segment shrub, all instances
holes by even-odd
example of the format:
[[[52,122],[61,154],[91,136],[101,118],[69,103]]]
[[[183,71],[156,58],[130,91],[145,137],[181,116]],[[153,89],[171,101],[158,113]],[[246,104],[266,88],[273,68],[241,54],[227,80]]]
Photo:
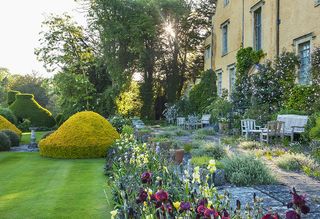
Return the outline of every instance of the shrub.
[[[11,130],[1,130],[2,133],[6,134],[9,138],[11,143],[11,147],[19,146],[20,140],[20,136],[18,134]]]
[[[175,131],[175,135],[178,136],[185,136],[189,134],[189,132],[185,130],[177,128],[179,129]]]
[[[11,144],[10,139],[5,133],[1,131],[0,134],[0,151],[6,151],[10,150],[10,148]]]
[[[7,103],[9,107],[16,99],[16,95],[18,94],[22,94],[18,91],[14,91],[12,90],[8,92],[7,95]]]
[[[201,156],[205,155],[215,159],[218,160],[222,159],[223,158],[227,155],[227,151],[225,147],[224,146],[209,142],[204,142],[202,146],[200,146],[200,148],[193,150],[192,150],[191,154],[194,156]]]
[[[0,131],[3,130],[9,130],[13,131],[19,136],[21,136],[22,132],[13,124],[5,118],[4,117],[0,115]]]
[[[245,150],[250,149],[248,150],[258,149],[262,147],[262,144],[258,142],[254,141],[242,141],[244,142],[240,142],[239,147],[243,149],[247,149]]]
[[[195,166],[207,166],[210,160],[212,160],[212,157],[211,157],[204,155],[202,156],[193,156],[191,159],[191,164]]]
[[[108,148],[111,146],[114,141],[120,137],[118,133],[107,120],[98,114],[90,111],[83,112],[77,113],[72,116],[53,133],[39,142],[40,155],[48,157],[59,158],[87,158],[104,157]]]
[[[290,171],[299,171],[303,170],[304,167],[311,167],[309,168],[314,169],[316,168],[316,164],[312,158],[301,153],[287,153],[282,156],[278,157],[275,161],[278,167],[279,167],[282,169]]]
[[[128,125],[124,125],[122,128],[122,134],[126,134],[129,135],[129,136],[134,134],[134,128],[133,127]]]
[[[232,183],[238,186],[245,186],[254,185],[269,184],[274,182],[274,178],[271,174],[270,171],[264,163],[260,160],[253,156],[249,155],[236,155],[221,160],[225,170],[227,180]]]
[[[115,116],[112,116],[109,120],[113,127],[115,127],[118,132],[122,132],[122,127],[125,125],[129,125],[131,124],[130,120],[122,116],[118,115],[113,115]]]
[[[216,132],[215,131],[213,128],[201,128],[203,129],[199,129],[194,132],[197,134],[204,135],[206,136],[211,135],[215,135]]]
[[[319,85],[297,85],[292,89],[288,99],[285,103],[286,108],[298,111],[303,111],[309,113],[313,113],[316,109],[316,102],[318,101],[320,93],[319,92]]]
[[[319,116],[316,120],[315,126],[312,128],[311,129],[309,133],[309,135],[311,139],[320,140],[320,118]]]
[[[27,119],[23,119],[23,120],[19,125],[18,123],[18,128],[24,132],[27,132],[31,130],[29,129],[31,126],[31,121]]]
[[[31,122],[32,126],[43,127],[51,127],[55,125],[55,120],[50,112],[46,109],[42,107],[37,103],[32,94],[20,94],[16,95],[16,101],[12,104],[11,104],[9,108],[11,109],[18,119],[29,119]]]
[[[1,108],[0,106],[0,115],[2,116],[12,123],[15,124],[17,123],[17,119],[15,115],[13,113],[9,108]]]
[[[232,110],[232,103],[227,100],[227,99],[219,97],[209,105],[208,106],[205,110],[211,113],[211,122],[216,123],[221,119],[224,118],[228,119],[230,114]]]
[[[190,153],[192,149],[192,145],[190,144],[184,144],[183,148],[185,152],[186,153]]]

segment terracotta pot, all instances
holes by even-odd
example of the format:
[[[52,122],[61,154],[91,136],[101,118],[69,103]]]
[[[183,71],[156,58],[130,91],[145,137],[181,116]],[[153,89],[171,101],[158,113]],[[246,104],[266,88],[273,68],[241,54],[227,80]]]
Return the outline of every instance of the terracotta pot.
[[[184,154],[184,149],[177,149],[179,150],[175,150],[175,161],[177,164],[181,164],[183,160]]]

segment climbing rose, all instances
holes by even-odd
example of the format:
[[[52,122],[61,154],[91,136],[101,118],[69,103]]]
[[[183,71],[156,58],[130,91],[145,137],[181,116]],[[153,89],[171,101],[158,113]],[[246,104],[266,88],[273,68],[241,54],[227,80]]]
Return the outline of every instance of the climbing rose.
[[[143,174],[142,172],[141,179],[142,183],[151,183],[152,179],[152,173],[148,172],[144,172]]]
[[[163,190],[159,190],[155,195],[155,197],[157,201],[161,201],[162,202],[167,200],[168,198],[168,194],[167,192]]]

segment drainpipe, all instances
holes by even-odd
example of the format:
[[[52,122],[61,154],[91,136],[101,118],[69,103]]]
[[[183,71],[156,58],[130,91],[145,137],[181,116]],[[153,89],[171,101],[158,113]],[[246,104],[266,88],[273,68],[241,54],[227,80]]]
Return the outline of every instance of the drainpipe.
[[[211,28],[211,58],[210,56],[211,63],[210,61],[211,66],[210,67],[213,72],[213,56],[214,42],[214,30],[213,21],[213,17],[211,20],[212,23]]]
[[[280,26],[281,22],[280,17],[280,0],[277,0],[276,4],[277,10],[276,8],[277,12],[276,27],[276,52],[277,58],[280,54]]]
[[[244,45],[244,10],[245,12],[244,7],[244,0],[242,0],[242,39],[241,46],[243,49]]]

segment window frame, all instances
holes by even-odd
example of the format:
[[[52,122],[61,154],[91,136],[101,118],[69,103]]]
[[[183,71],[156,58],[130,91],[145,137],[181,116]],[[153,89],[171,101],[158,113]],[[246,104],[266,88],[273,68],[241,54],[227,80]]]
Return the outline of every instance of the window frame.
[[[216,71],[217,77],[217,94],[220,98],[222,95],[222,91],[223,87],[222,89],[223,77],[223,71],[224,70],[220,69]]]
[[[225,8],[227,5],[229,5],[230,1],[231,0],[224,0],[223,3]]]
[[[230,64],[232,65],[228,65],[227,70],[228,68],[229,84],[229,93],[230,95],[234,92],[236,80],[236,65],[234,64]],[[229,70],[233,69],[234,81],[234,82],[233,84],[231,79],[232,79],[231,71]]]
[[[298,57],[300,57],[300,53],[299,46],[302,44],[309,42],[309,58],[310,62],[309,69],[309,81],[304,85],[308,85],[312,84],[310,68],[311,66],[311,54],[313,50],[313,46],[312,41],[314,37],[313,33],[309,33],[309,34],[304,35],[293,40],[293,45],[295,48],[295,52]],[[300,67],[297,71],[297,75],[296,82],[299,84],[305,84],[300,82]]]
[[[262,7],[260,7],[253,11],[253,42],[254,46],[253,46],[256,51],[261,50],[262,50],[262,32],[263,28],[262,23]],[[257,22],[258,22],[257,16],[258,17],[259,15],[259,23],[260,21],[259,27],[258,26]],[[258,27],[259,29],[259,31],[258,32]]]
[[[255,21],[255,17],[256,11],[260,10],[261,23],[260,26],[260,49],[258,50],[262,50],[263,48],[263,16],[264,12],[263,7],[265,3],[265,0],[260,0],[259,2],[254,5],[250,8],[250,12],[252,17],[252,33],[253,45],[252,47],[256,50],[257,50],[256,43],[256,32]]]
[[[205,60],[209,59],[213,56],[212,55],[211,45],[207,45],[205,48]]]
[[[229,52],[229,44],[228,40],[229,36],[229,27],[230,21],[229,19],[227,20],[220,25],[221,33],[221,55],[224,56],[228,54]],[[226,37],[225,38],[225,34],[226,32]],[[225,29],[226,31],[225,33],[224,31]]]

